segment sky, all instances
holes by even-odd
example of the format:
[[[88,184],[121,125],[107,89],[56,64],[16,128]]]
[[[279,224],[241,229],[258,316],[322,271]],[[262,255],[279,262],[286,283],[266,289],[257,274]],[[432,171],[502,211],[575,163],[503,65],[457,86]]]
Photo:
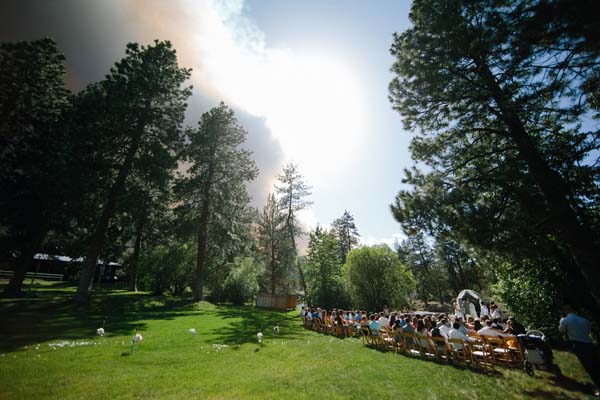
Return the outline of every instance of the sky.
[[[186,116],[187,125],[196,125],[202,113],[223,101],[234,109],[240,123],[248,132],[247,147],[252,150],[261,175],[249,187],[255,206],[262,207],[284,163],[294,161],[312,188],[312,208],[299,216],[306,227],[327,226],[347,210],[353,215],[363,244],[392,243],[403,236],[399,225],[392,217],[389,207],[401,187],[402,170],[412,165],[408,149],[411,134],[404,131],[400,115],[392,109],[387,97],[393,59],[389,52],[393,33],[408,29],[409,0],[338,1],[234,0],[221,1],[199,0],[55,0],[46,2],[31,0],[4,0],[0,5],[0,41],[32,40],[42,37],[53,37],[67,58],[67,84],[73,92],[103,78],[112,64],[122,58],[127,42],[151,43],[155,39],[173,41],[180,65],[193,69],[191,83],[195,86]]]

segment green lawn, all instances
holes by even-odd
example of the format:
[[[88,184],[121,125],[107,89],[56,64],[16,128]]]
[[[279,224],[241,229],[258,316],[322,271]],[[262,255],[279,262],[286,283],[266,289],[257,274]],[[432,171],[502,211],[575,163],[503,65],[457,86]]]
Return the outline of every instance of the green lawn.
[[[61,284],[50,284],[34,289],[29,297],[17,300],[0,299],[0,399],[87,399],[140,398],[146,399],[195,398],[222,399],[248,398],[255,399],[372,399],[460,399],[585,398],[592,393],[591,381],[572,354],[557,351],[557,361],[567,378],[559,381],[546,373],[538,372],[531,378],[521,371],[502,368],[490,375],[390,353],[383,353],[364,347],[358,339],[338,339],[302,329],[297,312],[281,313],[246,307],[232,307],[157,298],[144,293],[133,294],[122,291],[97,292],[89,309],[79,309],[68,302],[74,288]],[[130,340],[136,327],[144,338],[130,356],[122,356],[130,349]],[[95,337],[95,332],[105,318],[106,337]],[[256,332],[264,328],[265,338],[262,347],[256,343]],[[280,324],[281,333],[276,336],[272,328]],[[196,328],[197,336],[191,336],[188,328]],[[63,347],[48,345],[67,342]]]

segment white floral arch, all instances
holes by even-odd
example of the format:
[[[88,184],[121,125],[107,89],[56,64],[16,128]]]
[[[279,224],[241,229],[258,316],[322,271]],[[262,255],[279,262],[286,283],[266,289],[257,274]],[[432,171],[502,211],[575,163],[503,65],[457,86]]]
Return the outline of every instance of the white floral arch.
[[[469,289],[463,289],[458,295],[456,299],[455,306],[455,315],[460,316],[464,319],[468,314],[476,318],[480,315],[475,304],[471,301],[469,301],[469,298],[476,300],[478,304],[484,300],[482,296],[477,292],[473,290]],[[476,305],[479,306],[479,304]]]

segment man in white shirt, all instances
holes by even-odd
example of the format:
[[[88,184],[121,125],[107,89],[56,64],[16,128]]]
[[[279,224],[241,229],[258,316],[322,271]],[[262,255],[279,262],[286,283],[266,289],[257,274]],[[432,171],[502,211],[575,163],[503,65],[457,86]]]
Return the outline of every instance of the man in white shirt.
[[[467,340],[467,337],[460,328],[461,328],[461,326],[459,322],[454,322],[453,327],[453,328],[449,330],[448,338],[450,339],[454,339]],[[462,344],[453,343],[454,348],[459,351],[462,350]]]
[[[446,318],[443,318],[439,327],[440,332],[443,337],[448,338],[449,338],[449,333],[452,328],[449,326],[448,321]]]
[[[381,328],[385,328],[389,327],[389,320],[384,313],[379,313],[380,316],[378,320],[379,323]]]
[[[496,337],[500,336],[500,331],[497,330],[492,328],[492,321],[490,320],[486,320],[485,327],[476,332],[480,335],[483,336],[492,336]]]
[[[579,360],[594,382],[598,390],[600,387],[600,355],[596,347],[590,338],[591,326],[590,322],[586,319],[580,316],[576,315],[575,311],[570,305],[564,305],[563,310],[566,316],[560,320],[559,327],[559,331],[566,333],[572,345],[573,352],[575,353]],[[596,390],[595,396],[600,396],[600,391]]]

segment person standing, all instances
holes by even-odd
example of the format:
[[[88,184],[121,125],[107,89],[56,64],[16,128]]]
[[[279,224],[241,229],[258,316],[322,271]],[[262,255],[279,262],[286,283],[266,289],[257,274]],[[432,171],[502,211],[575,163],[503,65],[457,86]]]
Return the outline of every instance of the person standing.
[[[483,300],[480,300],[480,319],[482,319],[485,317],[489,317],[489,309],[488,307]]]
[[[559,327],[559,331],[565,333],[571,343],[573,351],[581,363],[592,379],[596,387],[595,396],[600,396],[600,361],[600,355],[590,336],[591,328],[590,321],[576,314],[574,309],[569,305],[564,305],[563,310],[566,316],[560,320]]]

